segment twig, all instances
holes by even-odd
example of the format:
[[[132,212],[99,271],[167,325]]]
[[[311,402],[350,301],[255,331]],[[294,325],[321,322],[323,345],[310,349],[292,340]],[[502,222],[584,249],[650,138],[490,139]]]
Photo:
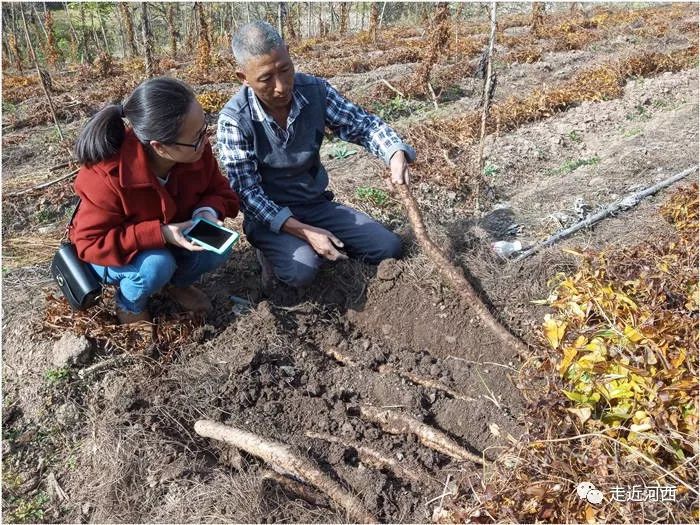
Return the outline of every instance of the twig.
[[[417,240],[423,249],[439,270],[454,286],[455,290],[476,314],[480,319],[501,341],[516,353],[526,353],[527,346],[500,324],[480,298],[476,291],[466,278],[461,270],[451,263],[447,257],[434,243],[429,236],[416,201],[407,185],[395,185],[406,209]]]
[[[518,372],[518,369],[514,368],[513,366],[507,365],[500,363],[488,361],[483,361],[483,362],[471,360],[450,355],[449,354],[445,359],[452,359],[468,363],[480,365],[493,365],[512,370],[513,371]]]
[[[381,82],[383,83],[390,89],[396,93],[403,98],[405,98],[405,95],[386,80],[382,77]]]
[[[67,161],[50,167],[48,169],[49,172],[53,172],[63,168],[68,167],[71,165],[71,161]]]
[[[195,423],[194,428],[198,435],[225,442],[260,458],[271,465],[291,474],[315,487],[327,495],[335,502],[345,509],[352,520],[363,523],[376,523],[377,519],[368,511],[357,497],[348,492],[339,484],[306,459],[293,454],[289,446],[279,442],[230,426],[209,420],[200,420]]]
[[[438,100],[434,90],[429,81],[427,85],[430,92],[435,109],[439,108],[438,104]]]
[[[122,362],[127,362],[132,360],[133,356],[129,354],[120,354],[111,358],[103,360],[86,368],[78,370],[78,375],[81,379],[85,377],[101,370],[118,364],[122,364]]]
[[[516,262],[520,261],[539,251],[543,248],[552,245],[558,241],[565,238],[581,229],[589,227],[610,215],[618,211],[628,209],[638,204],[641,200],[678,181],[684,178],[698,169],[697,165],[686,169],[681,172],[666,179],[644,190],[630,194],[623,198],[607,206],[601,211],[588,217],[572,226],[553,235],[544,241],[524,251],[513,260]]]
[[[447,490],[451,478],[451,474],[448,474],[446,480],[442,493],[442,494],[426,502],[426,506],[435,501],[440,500],[439,511],[443,510],[442,509],[443,503],[444,498],[448,495],[455,495],[450,491],[449,493]]]
[[[352,441],[346,441],[330,434],[311,432],[306,432],[306,436],[313,439],[317,439],[333,443],[342,445],[346,447],[351,447],[356,450],[361,461],[366,464],[380,468],[386,468],[392,471],[399,478],[405,478],[415,482],[426,484],[436,482],[425,473],[417,473],[407,469],[402,466],[396,461],[383,455],[379,452],[373,449]]]
[[[403,413],[381,409],[367,405],[362,405],[359,412],[363,418],[378,424],[386,431],[393,434],[414,434],[426,446],[443,454],[458,460],[468,460],[483,466],[484,462],[481,457],[465,449],[455,441],[444,433]]]
[[[58,178],[35,186],[30,188],[7,194],[8,197],[13,197],[23,195],[41,189],[45,188],[57,183],[70,178],[74,176],[79,172],[79,168],[74,170],[69,173]]]
[[[564,438],[560,438],[541,440],[534,440],[528,445],[532,445],[537,443],[560,442],[570,441],[592,437],[600,437],[611,441],[617,444],[623,448],[646,462],[651,466],[656,468],[663,472],[667,476],[671,477],[677,482],[681,484],[696,495],[700,495],[697,489],[694,488],[680,478],[676,476],[671,472],[638,451],[615,438],[609,436],[601,432],[602,433],[588,433]]]

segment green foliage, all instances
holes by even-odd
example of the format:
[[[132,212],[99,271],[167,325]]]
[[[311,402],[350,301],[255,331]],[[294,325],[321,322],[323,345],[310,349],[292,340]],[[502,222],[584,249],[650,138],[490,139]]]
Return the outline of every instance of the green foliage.
[[[43,521],[46,506],[50,499],[45,492],[41,491],[29,499],[19,499],[15,501],[16,505],[14,509],[6,513],[4,517],[7,522],[14,523],[37,523]]]
[[[651,119],[651,115],[647,108],[642,105],[636,105],[634,110],[626,115],[626,119],[632,121],[646,121]]]
[[[500,168],[496,165],[494,164],[488,163],[484,166],[483,173],[484,177],[490,177],[500,172]]]
[[[581,135],[575,130],[573,130],[568,133],[568,137],[572,142],[577,143],[581,143],[583,139],[582,135]]]
[[[635,127],[624,131],[623,133],[623,137],[628,138],[633,137],[640,134],[643,130],[639,127]]]
[[[367,201],[371,203],[376,206],[381,207],[385,206],[389,200],[389,195],[384,191],[380,189],[372,187],[366,186],[362,186],[356,189],[356,194],[357,198]]]
[[[66,366],[61,368],[48,370],[45,375],[45,378],[50,385],[55,385],[66,380],[69,377],[70,373],[69,369]]]
[[[587,159],[582,158],[580,159],[574,159],[568,160],[556,169],[550,171],[550,175],[565,175],[570,173],[582,166],[597,165],[600,161],[599,157],[595,156]]]
[[[408,100],[398,95],[386,103],[375,103],[373,107],[373,112],[377,114],[383,120],[387,121],[405,117],[412,113],[412,109]]]
[[[357,153],[357,150],[351,149],[344,143],[339,143],[334,145],[332,150],[330,154],[332,158],[337,159],[335,160],[340,160],[348,158]]]

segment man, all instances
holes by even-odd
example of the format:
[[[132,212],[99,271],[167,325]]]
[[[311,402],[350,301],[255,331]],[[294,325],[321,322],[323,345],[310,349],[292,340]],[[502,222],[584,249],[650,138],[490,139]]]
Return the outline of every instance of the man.
[[[271,271],[280,281],[294,287],[303,287],[312,281],[324,260],[336,261],[351,256],[372,264],[401,255],[400,238],[363,213],[331,201],[332,195],[327,190],[328,176],[320,160],[319,152],[326,126],[342,139],[361,145],[380,158],[390,167],[392,184],[409,184],[408,163],[415,159],[415,150],[402,142],[395,132],[376,116],[369,114],[343,97],[323,79],[295,72],[287,47],[275,29],[267,22],[257,21],[244,25],[233,38],[232,47],[237,63],[236,75],[244,85],[221,111],[218,123],[218,145],[220,159],[233,188],[241,198],[244,215],[244,230],[248,239],[257,250],[258,259],[263,267],[263,282],[269,284]]]

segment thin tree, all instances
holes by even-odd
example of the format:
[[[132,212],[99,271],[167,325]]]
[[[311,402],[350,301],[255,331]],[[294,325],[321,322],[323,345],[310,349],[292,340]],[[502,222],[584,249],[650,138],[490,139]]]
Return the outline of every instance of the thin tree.
[[[85,3],[79,3],[79,8],[81,27],[81,37],[80,41],[81,49],[81,62],[92,62],[92,56],[91,56],[88,44],[88,33],[86,20],[85,15]]]
[[[177,55],[177,43],[179,36],[177,29],[176,22],[176,11],[178,8],[176,3],[172,3],[168,5],[167,12],[166,20],[170,37],[170,45],[171,55],[174,60]]]
[[[492,59],[495,45],[497,30],[497,6],[495,1],[491,4],[490,17],[490,30],[489,44],[486,61],[486,70],[482,100],[483,105],[480,132],[480,136],[478,154],[478,171],[476,175],[475,202],[475,211],[479,212],[479,203],[480,189],[484,171],[484,146],[486,130],[486,124],[496,83],[496,76],[492,66]]]
[[[339,30],[340,34],[346,34],[348,30],[348,26],[350,9],[350,4],[342,1],[340,8],[340,19],[339,26],[340,24]]]
[[[369,32],[371,40],[376,44],[377,42],[377,31],[379,19],[379,8],[377,2],[371,2],[371,9],[369,25]]]
[[[60,51],[56,41],[53,17],[50,10],[46,10],[44,14],[45,25],[45,29],[47,33],[47,41],[44,52],[44,55],[48,63],[53,66],[57,63],[60,57]]]
[[[449,42],[450,23],[449,18],[449,7],[447,2],[440,2],[436,4],[434,20],[432,21],[433,31],[429,39],[430,44],[420,66],[417,70],[413,79],[411,92],[427,92],[433,89],[429,86],[430,74],[441,53],[445,50]]]
[[[194,6],[196,12],[199,25],[199,38],[197,48],[197,66],[200,71],[208,71],[212,64],[211,47],[211,41],[209,33],[209,27],[206,19],[202,2],[195,2]]]
[[[126,32],[127,53],[131,57],[137,56],[138,52],[136,44],[134,25],[133,18],[130,5],[125,2],[120,2],[118,5]]]
[[[295,18],[293,14],[293,10],[287,10],[285,5],[285,14],[284,18],[285,26],[285,34],[284,36],[287,41],[293,41],[297,40],[297,33],[295,29]]]
[[[147,2],[141,2],[141,14],[142,36],[145,59],[146,77],[151,78],[155,75],[156,71],[153,54],[154,54],[153,47],[153,35],[150,26],[150,22],[148,13]]]
[[[39,66],[35,51],[31,40],[24,11],[20,6],[20,11],[23,24],[25,37],[27,48],[30,54],[36,70],[41,85],[48,103],[49,109],[53,118],[57,131],[61,140],[64,140],[64,136],[61,129],[50,94],[50,87],[49,89],[50,77],[48,72],[42,71]]]
[[[71,34],[71,52],[73,57],[76,61],[79,60],[79,46],[80,40],[78,36],[77,32],[73,24],[71,13],[67,2],[63,2]]]

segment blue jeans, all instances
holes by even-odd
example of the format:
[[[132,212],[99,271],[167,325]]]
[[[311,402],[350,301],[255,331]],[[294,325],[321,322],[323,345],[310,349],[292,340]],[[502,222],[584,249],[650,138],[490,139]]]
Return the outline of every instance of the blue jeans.
[[[111,266],[106,268],[96,264],[90,264],[100,279],[107,284],[119,285],[116,302],[118,308],[133,313],[139,313],[145,310],[149,297],[169,283],[177,287],[186,287],[194,283],[205,273],[213,270],[225,263],[231,253],[231,249],[220,255],[210,251],[192,252],[182,248],[170,247],[165,249],[146,250],[138,253],[130,263],[122,267]]]
[[[306,224],[328,230],[343,242],[347,255],[370,264],[377,264],[384,259],[400,257],[402,249],[400,238],[364,213],[335,202],[324,200],[320,202],[307,205],[290,207],[294,217]],[[308,243],[285,232],[275,233],[262,223],[246,218],[244,225],[244,230],[250,243],[261,251],[272,266],[276,277],[281,281],[293,287],[302,287],[311,283],[326,260],[318,255]]]

